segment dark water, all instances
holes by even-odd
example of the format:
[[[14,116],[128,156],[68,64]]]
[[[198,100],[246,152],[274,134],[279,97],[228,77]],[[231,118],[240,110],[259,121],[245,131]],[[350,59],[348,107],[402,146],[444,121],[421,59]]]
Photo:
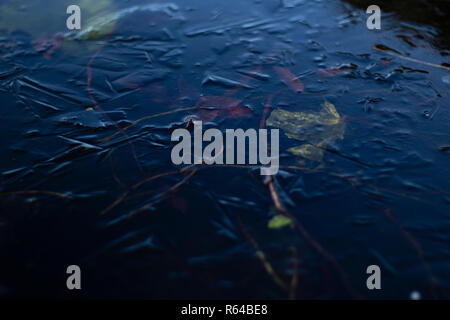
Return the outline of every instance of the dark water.
[[[420,21],[404,13],[417,4],[413,1],[382,14],[382,30],[368,31],[364,6],[356,7],[342,1],[181,1],[158,3],[151,1],[81,1],[83,31],[70,34],[65,28],[66,8],[72,1],[3,1],[0,5],[0,133],[2,137],[0,165],[0,294],[6,297],[163,298],[408,298],[415,290],[424,298],[450,298],[450,171],[449,56],[446,27],[425,11]],[[280,173],[268,184],[257,168],[204,166],[178,168],[170,160],[172,130],[189,127],[192,119],[204,120],[204,128],[259,128],[274,110],[317,114],[326,100],[334,105],[344,124],[339,134],[325,127],[310,127],[307,141],[291,139],[281,131]],[[294,220],[293,227],[270,229],[268,224],[277,212],[273,199],[274,192]],[[66,266],[74,264],[81,266],[83,289],[75,294],[66,289]],[[382,271],[382,290],[370,291],[366,289],[366,266],[378,264]],[[286,150],[307,143],[321,144],[320,158],[304,159]],[[300,79],[292,83],[292,74]],[[94,23],[91,33],[85,30]]]

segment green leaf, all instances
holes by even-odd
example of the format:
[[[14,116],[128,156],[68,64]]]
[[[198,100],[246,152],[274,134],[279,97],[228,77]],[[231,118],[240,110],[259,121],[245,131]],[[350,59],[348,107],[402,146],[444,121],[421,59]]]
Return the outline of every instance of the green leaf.
[[[294,227],[294,224],[292,220],[284,215],[280,214],[278,215],[276,215],[269,221],[268,226],[271,229],[278,229],[282,228],[286,226]]]

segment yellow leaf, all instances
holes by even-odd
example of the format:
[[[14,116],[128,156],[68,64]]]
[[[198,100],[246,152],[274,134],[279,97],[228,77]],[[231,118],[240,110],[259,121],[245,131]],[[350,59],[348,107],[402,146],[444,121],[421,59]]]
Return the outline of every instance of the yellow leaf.
[[[336,119],[340,119],[340,116],[335,107],[333,104],[327,101],[325,101],[323,105],[324,109],[329,113],[333,115]]]
[[[312,145],[306,144],[303,145],[295,147],[293,147],[287,150],[289,152],[296,156],[298,156],[314,161],[318,161],[319,163],[323,157],[323,150]]]
[[[271,229],[278,229],[282,228],[286,226],[294,227],[294,224],[292,220],[284,215],[278,214],[280,215],[276,215],[269,221],[268,226]]]
[[[298,140],[303,142],[303,144],[289,149],[287,151],[299,157],[313,161],[319,162],[323,159],[324,148],[328,143],[333,142],[338,139],[343,139],[345,130],[345,119],[341,117],[332,103],[325,101],[320,112],[316,112],[312,111],[308,112],[298,112],[288,111],[281,109],[274,110],[266,122],[267,126],[276,127],[282,129],[288,138]]]

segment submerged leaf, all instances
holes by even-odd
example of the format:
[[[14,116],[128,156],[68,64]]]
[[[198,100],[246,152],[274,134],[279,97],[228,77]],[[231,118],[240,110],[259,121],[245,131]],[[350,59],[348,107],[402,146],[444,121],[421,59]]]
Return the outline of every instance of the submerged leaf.
[[[223,96],[204,96],[199,99],[196,105],[196,107],[200,109],[197,115],[201,120],[208,121],[212,121],[216,119],[216,117],[220,116],[224,118],[238,118],[247,116],[251,115],[252,112],[250,108],[241,105],[241,100],[229,97]]]
[[[282,129],[288,138],[306,142],[299,146],[288,149],[288,152],[300,157],[313,161],[321,161],[323,157],[323,148],[330,142],[343,138],[345,130],[345,120],[340,116],[335,107],[332,103],[325,101],[320,112],[292,112],[280,109],[274,110],[267,121],[267,126],[276,127]]]
[[[286,68],[275,66],[274,68],[278,75],[288,87],[292,89],[294,92],[299,93],[304,92],[304,86],[301,80],[296,76],[289,70]]]
[[[86,26],[79,32],[72,33],[76,39],[85,40],[97,40],[111,33],[119,22],[131,16],[136,13],[164,13],[169,16],[171,16],[178,11],[178,6],[172,3],[152,3],[144,5],[137,5],[121,9],[114,9],[113,3],[108,0],[101,0],[102,6],[92,6],[92,3],[96,3],[99,1],[80,0],[85,2],[91,6],[91,18],[87,18]],[[104,8],[108,8],[105,11]]]
[[[113,81],[112,83],[118,91],[123,91],[129,89],[140,89],[144,87],[150,83],[155,81],[164,79],[169,72],[169,71],[165,69],[146,68],[141,70],[128,74],[120,78]]]
[[[299,146],[290,148],[288,151],[289,152],[296,156],[297,156],[314,161],[320,162],[323,157],[323,150],[319,148],[309,144]]]
[[[282,228],[286,226],[294,227],[294,224],[292,220],[284,215],[279,214],[277,215],[276,215],[269,221],[268,226],[271,229],[278,229]]]
[[[325,111],[332,115],[336,120],[340,120],[340,116],[335,107],[333,104],[327,101],[325,101],[323,105]]]
[[[102,0],[96,1],[80,0],[80,7],[89,14],[86,20],[86,25],[81,32],[77,32],[77,38],[81,39],[92,40],[99,39],[104,36],[112,32],[114,29],[118,19],[117,13],[114,9],[113,5],[110,0]]]
[[[348,73],[352,71],[357,68],[357,66],[353,64],[345,64],[337,67],[333,67],[326,69],[321,69],[317,71],[317,76],[324,78],[333,77],[339,75],[339,74]]]

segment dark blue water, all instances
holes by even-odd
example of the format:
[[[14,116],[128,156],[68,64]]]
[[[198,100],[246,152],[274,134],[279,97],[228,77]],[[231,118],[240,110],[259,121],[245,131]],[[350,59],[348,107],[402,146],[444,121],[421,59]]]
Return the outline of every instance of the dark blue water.
[[[178,1],[159,3],[152,1],[80,1],[83,31],[70,33],[65,26],[67,1],[29,1],[24,5],[8,0],[0,3],[0,137],[0,294],[5,297],[100,298],[256,298],[272,299],[333,298],[408,299],[415,290],[425,299],[450,298],[450,174],[449,53],[444,31],[430,16],[428,24],[405,15],[399,8],[382,14],[382,30],[367,30],[365,10],[340,1]],[[266,120],[277,110],[317,115],[326,101],[334,105],[343,124],[337,132],[333,127],[296,124],[302,135],[288,137],[288,123],[280,124],[280,172],[270,181],[259,175],[259,167],[217,166],[174,166],[170,159],[172,130],[189,127],[193,118],[203,120],[205,128],[258,128],[271,125]],[[81,266],[83,289],[76,293],[66,290],[66,267],[73,264]],[[375,264],[382,269],[382,290],[368,291],[366,267]],[[280,213],[274,197],[278,198],[293,224],[277,229],[269,228],[269,222]],[[320,146],[319,157],[304,158],[287,150],[309,144]],[[230,101],[239,105],[231,110]]]

